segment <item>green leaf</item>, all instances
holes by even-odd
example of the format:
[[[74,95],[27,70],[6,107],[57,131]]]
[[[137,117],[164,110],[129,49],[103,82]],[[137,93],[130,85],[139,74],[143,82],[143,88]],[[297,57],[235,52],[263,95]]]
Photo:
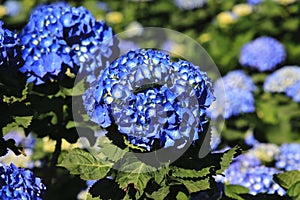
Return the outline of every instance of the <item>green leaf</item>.
[[[210,174],[211,167],[209,167],[199,170],[201,171],[196,170],[186,169],[177,167],[173,166],[175,167],[171,167],[172,172],[172,176],[174,177],[183,178],[199,178],[204,177]]]
[[[154,171],[154,179],[158,184],[163,185],[164,185],[164,182],[162,182],[166,179],[165,178],[169,172],[169,170],[170,170],[168,165],[164,166],[161,166],[158,170]]]
[[[156,200],[164,200],[167,195],[169,194],[170,190],[169,191],[170,187],[168,186],[164,187],[162,187],[158,190],[154,192],[151,194],[147,194],[147,197],[152,198]]]
[[[26,85],[22,92],[22,97],[20,97],[10,96],[10,97],[3,95],[3,102],[10,104],[17,102],[21,102],[25,100],[27,98],[28,90],[29,86],[28,88],[28,84],[26,84]]]
[[[8,124],[4,127],[2,129],[3,135],[4,135],[13,130],[19,129],[20,127],[27,128],[28,128],[28,127],[31,123],[33,116],[18,116],[14,117],[14,122]]]
[[[274,175],[274,180],[281,186],[286,189],[288,189],[294,184],[300,180],[300,171],[296,170],[292,170],[294,171],[290,171]]]
[[[122,158],[123,158],[127,151],[123,150],[115,145],[111,143],[111,141],[106,137],[102,137],[99,143],[99,145],[101,148],[101,152],[105,157],[106,155],[107,159],[111,161],[116,162]]]
[[[181,192],[179,192],[176,197],[176,199],[183,200],[188,200],[189,199],[186,195],[185,193]]]
[[[90,180],[101,179],[107,176],[107,174],[110,170],[112,166],[112,163],[103,161],[98,158],[98,159],[91,154],[81,149],[77,148],[76,148],[74,149],[73,149],[64,157],[62,161],[58,166],[64,167],[68,170],[69,170],[71,174],[80,175],[80,177],[84,180]]]
[[[153,172],[157,169],[144,163],[144,162],[139,161],[134,155],[130,154],[126,154],[124,160],[121,161],[124,161],[120,163],[120,166],[119,171],[117,175],[116,180],[119,184],[121,189],[127,188],[129,184],[134,184],[134,186],[137,190],[138,195],[141,196],[146,186],[149,181],[149,180],[153,178]]]
[[[60,94],[68,96],[78,96],[83,94],[85,90],[84,85],[84,79],[80,81],[72,88],[64,88],[62,87],[60,92],[58,93]]]
[[[178,181],[185,185],[186,188],[188,189],[189,193],[197,192],[200,191],[205,190],[210,188],[210,178],[205,178],[207,179],[192,181],[194,180],[187,180],[181,179],[177,179]]]
[[[89,193],[88,192],[86,200],[102,200],[98,197],[91,197],[93,196]]]
[[[300,180],[298,179],[299,180],[295,183],[291,185],[287,191],[287,193],[290,197],[294,197],[296,199],[300,199]]]
[[[242,200],[244,199],[238,194],[245,194],[249,193],[249,189],[240,185],[225,185],[224,192],[225,190],[225,194],[228,198],[229,197],[233,199]]]
[[[237,146],[236,146],[232,148],[226,152],[225,152],[221,158],[220,167],[221,168],[217,170],[216,173],[219,174],[223,173],[229,166],[232,161],[232,160],[236,155],[236,154],[241,152],[241,148]]]

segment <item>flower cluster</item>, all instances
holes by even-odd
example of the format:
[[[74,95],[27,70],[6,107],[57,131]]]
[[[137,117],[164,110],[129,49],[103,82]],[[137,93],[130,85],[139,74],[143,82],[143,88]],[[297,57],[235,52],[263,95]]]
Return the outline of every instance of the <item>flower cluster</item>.
[[[273,181],[273,175],[279,173],[277,169],[270,167],[263,166],[260,161],[256,156],[251,153],[245,153],[247,154],[240,155],[230,166],[225,173],[225,178],[218,180],[225,183],[241,185],[245,187],[249,188],[249,193],[253,195],[260,193],[274,194],[276,193],[281,196],[285,195],[285,191],[278,184]]]
[[[276,167],[287,171],[294,170],[300,170],[300,144],[296,143],[292,143],[290,144],[282,144],[280,148],[280,151],[276,158]]]
[[[286,94],[287,96],[293,99],[293,101],[298,102],[300,102],[300,80],[298,81],[294,84],[288,88],[287,87]]]
[[[126,135],[130,143],[152,150],[155,138],[160,142],[160,147],[167,147],[184,145],[188,141],[195,141],[203,130],[203,125],[207,123],[206,117],[206,108],[209,107],[214,99],[211,89],[211,83],[206,74],[197,67],[186,61],[171,62],[169,55],[167,55],[159,51],[140,49],[141,50],[131,51],[117,59],[108,67],[104,70],[102,74],[83,95],[84,105],[92,121],[98,123],[101,127],[106,128],[113,123],[117,124],[119,129],[120,133]]]
[[[32,13],[27,24],[23,29],[20,35],[21,41],[24,46],[23,55],[25,62],[24,66],[19,70],[24,73],[28,73],[28,81],[38,84],[44,83],[47,80],[52,80],[57,79],[59,73],[66,73],[67,68],[73,73],[84,71],[91,75],[90,82],[95,78],[94,72],[97,68],[102,67],[103,59],[108,58],[113,54],[112,49],[115,44],[112,29],[103,22],[97,22],[90,12],[83,7],[71,7],[65,3],[60,2],[54,4],[38,6]]]
[[[276,66],[284,61],[286,57],[286,54],[284,46],[278,41],[275,39],[271,37],[266,36],[262,36],[244,45],[241,50],[240,54],[240,58],[239,60],[241,65],[250,67],[251,68],[256,69],[259,71],[264,71],[273,70]]]
[[[266,79],[263,86],[265,92],[285,92],[287,96],[291,97],[294,101],[299,102],[300,100],[299,94],[300,86],[300,67],[298,66],[285,66],[269,75]]]
[[[217,99],[208,110],[208,114],[212,119],[216,119],[220,116],[226,119],[243,113],[247,113],[254,112],[255,109],[253,93],[252,92],[256,90],[256,86],[254,85],[253,80],[242,71],[241,70],[237,70],[228,73],[228,74],[215,82],[214,87],[214,92],[217,98]]]
[[[17,34],[10,31],[3,27],[4,23],[0,20],[0,67],[7,66],[18,66],[22,63],[21,48],[19,44],[19,40]]]
[[[205,6],[206,0],[174,0],[175,5],[180,8],[186,10],[190,10],[194,9]]]
[[[40,178],[36,178],[32,172],[28,170],[25,170],[21,168],[18,168],[12,164],[9,166],[7,166],[0,164],[0,193],[1,199],[5,200],[16,199],[29,199],[38,200],[42,199],[42,195],[46,188],[43,183],[42,183]]]

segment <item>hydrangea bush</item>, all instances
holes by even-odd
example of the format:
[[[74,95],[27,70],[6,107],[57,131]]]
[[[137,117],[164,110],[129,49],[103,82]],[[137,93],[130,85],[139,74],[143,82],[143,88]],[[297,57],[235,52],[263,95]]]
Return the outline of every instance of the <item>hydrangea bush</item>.
[[[107,1],[103,2],[98,0],[57,2],[52,1],[4,0],[0,6],[0,123],[1,130],[0,145],[0,199],[295,199],[299,198],[300,162],[300,116],[299,101],[300,81],[299,10],[300,2],[293,0],[246,0],[242,2],[235,0],[222,1],[206,0],[175,0]],[[143,31],[142,27],[162,27],[179,31],[200,43],[218,67],[221,77],[216,77],[203,69],[210,68],[199,54],[198,62],[183,57],[196,54],[193,46],[178,44],[166,39],[165,43],[159,44],[164,50],[154,48],[156,43]],[[118,33],[129,30],[128,38],[145,37],[142,42],[118,38]],[[206,147],[210,150],[202,158],[199,153]],[[175,155],[180,155],[174,160],[170,159]]]

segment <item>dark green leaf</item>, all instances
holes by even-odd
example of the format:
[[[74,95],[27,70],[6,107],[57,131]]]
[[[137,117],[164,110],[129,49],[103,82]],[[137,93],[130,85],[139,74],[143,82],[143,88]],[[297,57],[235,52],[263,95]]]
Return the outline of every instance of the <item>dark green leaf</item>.
[[[58,166],[64,167],[69,170],[71,174],[81,175],[79,176],[84,180],[90,180],[101,179],[107,176],[107,174],[111,168],[112,167],[112,163],[106,162],[98,159],[91,154],[81,149],[77,148],[76,148],[72,150],[63,158],[63,160]]]
[[[172,176],[180,178],[199,178],[204,177],[210,174],[211,167],[208,167],[201,170],[196,170],[186,169],[177,167],[173,166],[175,167],[171,167],[172,172]]]
[[[300,198],[300,180],[298,179],[299,180],[295,183],[291,185],[287,191],[287,194],[291,197],[295,197],[293,198],[299,200]]]
[[[286,189],[288,189],[294,184],[300,180],[300,171],[296,170],[292,170],[294,171],[290,171],[274,175],[274,180],[281,186]]]
[[[139,195],[141,195],[146,187],[146,186],[149,181],[149,180],[153,178],[153,172],[157,170],[157,169],[144,163],[144,162],[139,161],[134,155],[130,154],[126,154],[124,160],[120,164],[119,172],[118,173],[116,179],[120,186],[120,188],[124,189],[128,187],[129,184],[134,184],[134,186],[137,190]]]
[[[150,195],[149,193],[147,196],[147,197],[152,198],[156,200],[164,200],[166,196],[167,196],[170,191],[169,192],[170,187],[168,186],[164,187],[162,187],[158,190],[154,192]]]
[[[192,180],[176,179],[180,182],[184,185],[185,185],[185,186],[189,192],[190,193],[197,192],[211,188],[210,187],[210,178],[205,178],[207,179],[192,181]]]
[[[228,197],[239,200],[243,200],[243,198],[238,194],[245,194],[249,193],[249,189],[240,185],[225,185],[224,192],[225,190],[225,195]]]

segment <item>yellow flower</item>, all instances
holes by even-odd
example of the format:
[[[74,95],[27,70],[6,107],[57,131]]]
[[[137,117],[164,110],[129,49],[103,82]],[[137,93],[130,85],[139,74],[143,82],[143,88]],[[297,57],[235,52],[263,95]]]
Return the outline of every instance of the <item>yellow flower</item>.
[[[198,39],[200,43],[204,43],[207,42],[211,40],[211,35],[208,33],[204,33],[200,35]]]
[[[249,15],[252,11],[252,7],[248,4],[238,4],[234,6],[232,10],[232,11],[235,15],[241,17],[239,16],[244,16]]]
[[[1,5],[0,6],[0,18],[1,18],[6,15],[7,15],[7,11],[6,7],[5,7]]]
[[[236,19],[235,18],[233,14],[233,13],[226,11],[228,12],[222,12],[217,15],[217,21],[221,28],[222,27],[227,27],[229,25],[234,23]]]
[[[115,11],[111,12],[109,12],[106,16],[106,20],[108,23],[117,24],[121,22],[122,22],[123,18],[123,14],[119,12]]]
[[[55,149],[56,141],[49,138],[49,136],[42,138],[43,142],[43,151],[51,153],[54,152]],[[72,144],[68,142],[64,139],[62,139],[61,149],[64,150],[69,150],[75,148],[82,148],[83,146],[80,139],[78,139],[78,141],[74,144]]]
[[[46,152],[50,152],[50,153],[54,152],[55,148],[56,141],[53,140],[49,138],[49,136],[45,137],[42,139],[43,143],[43,151]]]

